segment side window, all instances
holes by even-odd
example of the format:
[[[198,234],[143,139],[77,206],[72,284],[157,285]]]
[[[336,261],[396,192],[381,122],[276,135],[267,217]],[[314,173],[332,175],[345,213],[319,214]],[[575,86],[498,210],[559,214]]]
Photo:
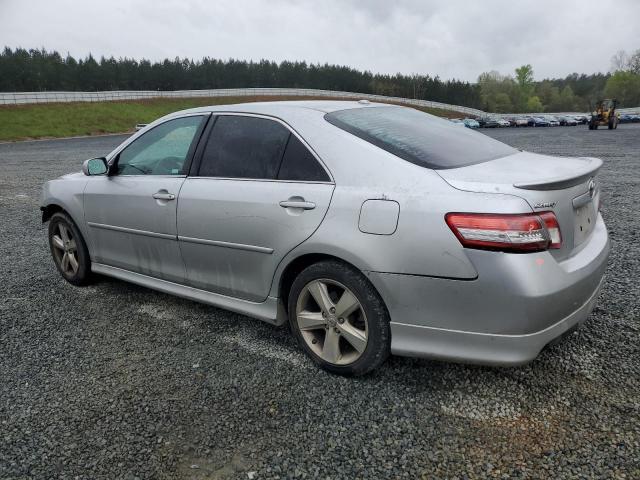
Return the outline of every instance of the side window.
[[[286,148],[278,175],[278,179],[283,180],[314,181],[329,181],[330,179],[326,172],[316,159],[300,140],[296,136],[292,134]]]
[[[289,130],[276,121],[258,117],[223,115],[218,117],[212,130],[202,158],[202,162],[199,171],[199,176],[263,179],[275,179],[290,134]]]
[[[200,125],[206,117],[200,116],[189,116],[168,121],[154,128],[137,139],[128,146],[119,154],[117,162],[117,175],[178,175],[183,174],[183,167],[191,145]]]

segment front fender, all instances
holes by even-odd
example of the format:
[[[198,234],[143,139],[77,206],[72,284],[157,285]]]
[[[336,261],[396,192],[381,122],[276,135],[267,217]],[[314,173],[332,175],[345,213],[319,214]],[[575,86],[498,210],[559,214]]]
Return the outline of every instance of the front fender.
[[[47,182],[43,185],[40,198],[40,208],[43,212],[43,222],[48,222],[52,208],[56,210],[63,210],[74,222],[82,234],[90,253],[92,252],[91,244],[91,240],[84,217],[83,199],[84,191],[89,178],[81,173],[67,175]]]

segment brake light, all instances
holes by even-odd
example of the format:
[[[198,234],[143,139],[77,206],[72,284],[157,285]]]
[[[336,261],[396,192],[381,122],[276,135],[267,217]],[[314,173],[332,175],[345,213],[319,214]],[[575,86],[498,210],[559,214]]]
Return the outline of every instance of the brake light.
[[[552,211],[532,214],[491,214],[469,213],[449,213],[444,217],[448,225],[464,247],[482,249],[524,253],[547,250],[549,248],[560,248],[562,242],[559,225]]]
[[[562,238],[559,225],[556,217],[553,212],[548,211],[540,213],[540,217],[543,221],[549,235],[550,243],[548,249],[557,249],[561,248],[562,244]]]

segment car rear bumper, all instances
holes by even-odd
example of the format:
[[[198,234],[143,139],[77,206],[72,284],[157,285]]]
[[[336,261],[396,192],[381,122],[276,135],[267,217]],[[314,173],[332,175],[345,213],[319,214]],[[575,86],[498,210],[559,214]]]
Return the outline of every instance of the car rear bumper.
[[[525,364],[536,358],[544,347],[584,322],[594,308],[604,277],[597,289],[583,306],[557,323],[541,331],[529,334],[515,335],[486,334],[474,332],[451,330],[391,322],[392,339],[392,353],[397,355],[423,357],[475,364],[509,366]]]
[[[469,250],[468,255],[480,274],[476,280],[460,280],[369,272],[369,277],[385,301],[391,316],[392,354],[425,357],[489,365],[517,365],[533,360],[547,344],[582,323],[593,309],[602,285],[610,247],[605,225],[599,216],[594,232],[578,253],[559,263],[547,252],[532,254],[512,254]]]

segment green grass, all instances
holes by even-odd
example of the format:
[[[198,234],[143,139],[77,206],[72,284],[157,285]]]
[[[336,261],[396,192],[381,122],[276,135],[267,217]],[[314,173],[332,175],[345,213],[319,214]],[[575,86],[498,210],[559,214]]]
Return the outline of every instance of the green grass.
[[[174,111],[201,106],[263,101],[313,99],[313,97],[214,97],[210,98],[151,99],[147,100],[125,101],[37,104],[0,107],[0,141],[11,141],[44,138],[51,138],[131,132],[137,123],[148,123],[161,116]],[[462,114],[443,110],[419,108],[422,110],[439,116],[456,117]]]

